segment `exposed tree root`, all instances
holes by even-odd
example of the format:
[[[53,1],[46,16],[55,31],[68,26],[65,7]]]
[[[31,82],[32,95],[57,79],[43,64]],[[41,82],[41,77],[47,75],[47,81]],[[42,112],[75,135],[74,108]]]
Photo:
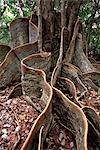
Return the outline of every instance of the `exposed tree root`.
[[[83,110],[88,120],[89,124],[89,133],[88,134],[90,141],[89,141],[91,146],[95,148],[93,149],[97,148],[97,150],[99,146],[100,148],[100,116],[98,115],[97,114],[95,110],[89,107],[84,107]],[[91,137],[92,134],[92,139]]]
[[[9,46],[4,45],[0,45],[0,63],[2,63],[5,58],[5,57],[7,54],[11,49]]]
[[[80,108],[69,100],[62,92],[55,88],[54,89],[54,101],[53,103],[54,107],[53,107],[57,114],[60,118],[62,123],[66,126],[71,129],[71,130],[74,134],[76,142],[77,148],[77,150],[82,149],[82,150],[87,149],[87,142],[86,144],[87,138],[87,122],[84,114]],[[72,118],[74,119],[71,119]]]
[[[93,149],[96,145],[97,150],[100,146],[100,119],[97,114],[92,108],[83,106],[84,101],[80,101],[87,95],[85,94],[89,92],[90,87],[96,91],[100,93],[100,68],[99,63],[92,61],[93,63],[90,62],[86,56],[83,51],[83,36],[80,28],[81,24],[79,19],[77,15],[81,2],[77,0],[76,1],[68,0],[66,5],[62,2],[61,8],[61,12],[56,12],[54,9],[54,4],[52,0],[48,1],[44,0],[43,1],[39,0],[38,7],[38,17],[37,13],[32,14],[30,19],[28,18],[23,18],[15,19],[10,25],[10,29],[12,40],[12,51],[9,46],[0,45],[0,89],[4,88],[12,82],[19,82],[12,90],[10,94],[9,94],[7,99],[23,95],[28,104],[33,106],[39,113],[39,115],[35,121],[26,139],[21,148],[21,150],[43,150],[44,142],[47,135],[51,127],[54,123],[52,109],[60,119],[60,123],[64,128],[68,129],[73,136],[74,136],[76,145],[74,145],[76,150],[86,150],[92,147]],[[91,144],[91,135],[95,136]],[[42,108],[36,104],[41,102]],[[18,146],[17,142],[14,147]],[[3,105],[1,102],[0,104],[2,107]]]

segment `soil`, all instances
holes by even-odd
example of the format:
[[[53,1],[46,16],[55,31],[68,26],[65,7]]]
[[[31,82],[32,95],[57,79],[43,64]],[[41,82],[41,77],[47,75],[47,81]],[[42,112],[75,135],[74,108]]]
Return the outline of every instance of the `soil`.
[[[64,127],[58,120],[59,119],[55,119],[55,114],[54,117],[54,121],[52,126],[48,134],[44,143],[44,150],[75,150],[75,141],[73,136],[70,131],[69,131],[65,128]]]
[[[0,92],[0,150],[19,150],[27,137],[33,124],[35,119],[38,117],[39,113],[36,109],[29,105],[27,103],[23,97],[23,96],[15,98],[9,99],[8,100],[8,96],[11,91],[13,87],[14,86],[10,86]],[[53,125],[52,125],[44,143],[44,150],[75,150],[75,141],[73,136],[70,131],[68,131],[56,118],[54,113],[54,118]],[[85,96],[80,99],[80,103],[84,106],[88,106],[94,108],[99,115],[100,113],[100,96],[97,92],[90,88],[88,92]],[[41,107],[42,111],[44,109],[45,105],[39,101],[37,103],[35,98],[34,102],[38,105],[36,106]]]
[[[99,116],[100,114],[100,93],[95,91],[94,89],[90,88],[89,88],[88,92],[86,94],[80,101],[80,103],[84,105],[84,106],[88,106],[94,108],[92,109],[96,109],[95,110],[98,114]]]
[[[8,87],[4,90],[0,91],[0,150],[15,150],[15,149],[19,150],[27,137],[33,124],[35,119],[38,117],[39,113],[32,106],[28,105],[23,96],[11,99],[8,99],[8,96],[11,91],[13,87],[13,86],[9,87]],[[38,105],[40,107],[42,107],[40,102]]]

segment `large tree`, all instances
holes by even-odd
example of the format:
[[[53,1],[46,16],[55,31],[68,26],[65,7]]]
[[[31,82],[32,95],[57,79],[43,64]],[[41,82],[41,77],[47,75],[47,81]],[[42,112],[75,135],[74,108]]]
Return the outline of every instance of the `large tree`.
[[[83,24],[78,15],[80,8],[83,3],[83,0],[69,0],[65,1],[61,0],[60,2],[52,0],[37,0],[31,16],[27,18],[22,17],[14,20],[10,23],[11,45],[11,49],[9,52],[9,47],[2,45],[0,51],[0,87],[1,89],[9,85],[13,82],[19,82],[19,84],[15,86],[13,90],[10,94],[8,98],[11,98],[23,94],[26,101],[36,109],[40,114],[34,123],[28,136],[21,149],[28,149],[40,150],[44,149],[44,141],[50,128],[54,122],[55,118],[55,114],[59,119],[62,125],[70,131],[74,136],[76,145],[75,145],[74,149],[81,150],[94,149],[98,150],[100,147],[100,130],[99,117],[95,110],[90,107],[86,107],[84,103],[85,99],[89,93],[91,89],[95,91],[100,94],[100,63],[92,59],[92,64],[89,59],[87,49],[91,47],[87,45],[89,44],[90,31],[87,31],[87,36],[85,33]],[[88,21],[86,29],[91,30],[91,22],[94,18],[94,12]],[[45,105],[43,109],[36,106],[36,101],[44,104]],[[95,1],[97,7],[100,1]],[[23,5],[23,1],[18,1],[21,3],[18,3]],[[23,7],[21,6],[21,10],[23,13]],[[90,25],[88,29],[88,24]],[[92,136],[94,137],[92,140]],[[91,142],[93,139],[93,143]]]

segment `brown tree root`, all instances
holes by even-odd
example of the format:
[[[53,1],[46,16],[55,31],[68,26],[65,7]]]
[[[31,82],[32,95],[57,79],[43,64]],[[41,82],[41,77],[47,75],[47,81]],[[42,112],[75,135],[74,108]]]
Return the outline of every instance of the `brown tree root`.
[[[86,77],[82,79],[82,81],[88,89],[88,87],[90,87],[96,91],[98,92],[99,91],[99,87],[97,85],[96,87],[96,83],[95,85],[92,80]]]
[[[67,3],[66,11],[67,9],[66,13],[67,17],[66,17],[68,20],[67,24],[69,32],[69,42],[71,40],[73,33],[73,32],[77,18],[78,14],[78,10],[79,10],[81,4],[81,0],[80,1],[78,0],[74,1],[72,0],[68,0]]]
[[[12,81],[20,81],[21,72],[20,61],[24,58],[34,53],[37,53],[38,52],[37,47],[38,49],[37,44],[37,42],[34,43],[29,44],[27,44],[17,47],[9,52],[7,54],[5,59],[0,65],[0,88],[4,87]]]
[[[10,25],[10,31],[12,40],[12,44],[11,44],[13,48],[17,46],[22,45],[26,43],[29,43],[29,19],[27,18],[18,18],[14,20],[13,20]]]
[[[100,64],[98,63],[92,63],[92,65],[100,71]]]
[[[88,120],[89,125],[88,140],[88,146],[94,148],[95,149],[99,149],[100,147],[100,116],[98,115],[97,114],[95,110],[89,107],[85,107],[84,106],[83,111],[85,114]]]
[[[8,46],[4,45],[0,45],[0,63],[2,63],[5,58],[6,54],[12,49]]]
[[[80,107],[82,107],[79,101],[78,100],[77,95],[76,88],[73,82],[70,80],[66,78],[62,77],[58,77],[58,80],[55,86],[57,89],[58,89],[67,97],[73,102]]]
[[[11,49],[11,51],[7,53],[5,60],[0,64],[0,88],[4,87],[10,83],[12,82],[10,81],[16,81],[20,80],[20,75],[19,71],[20,67],[20,62],[16,56],[15,55],[13,51]]]
[[[83,75],[83,78],[88,78],[92,80],[94,84],[95,82],[96,86],[98,86],[100,89],[100,72],[90,72],[88,73],[83,73],[82,77]]]
[[[29,21],[29,43],[33,43],[33,42],[37,41],[37,40],[38,36],[37,38],[38,29],[34,22],[33,23],[32,17],[31,15],[31,19]],[[36,17],[35,15],[34,18]],[[35,20],[35,22],[36,22],[36,21]]]
[[[94,58],[90,57],[88,58],[91,63],[93,63],[100,64],[100,61],[96,61]]]
[[[52,119],[52,100],[51,102],[52,94],[52,89],[48,83],[46,81],[46,76],[43,70],[45,70],[47,73],[50,66],[48,62],[50,62],[49,61],[48,57],[51,55],[48,55],[44,53],[45,54],[40,54],[32,55],[28,57],[21,62],[22,74],[22,90],[25,98],[26,97],[28,96],[33,102],[34,104],[34,98],[37,98],[37,100],[40,100],[43,104],[44,102],[45,106],[42,112],[35,121],[35,122],[32,127],[30,132],[24,144],[21,149],[22,150],[30,149],[32,145],[33,150],[34,149],[40,149],[40,145],[41,145],[45,138],[51,123]],[[43,129],[42,134],[43,135],[39,134],[39,129],[40,131],[42,126],[44,126]],[[37,136],[39,139],[39,147],[38,145]],[[40,60],[39,58],[41,58],[41,62]],[[47,62],[46,60],[47,58]]]
[[[83,47],[82,43],[83,45],[82,35],[79,33],[77,37],[75,51],[74,60],[74,64],[78,67],[79,67],[80,70],[84,73],[90,72],[97,71],[96,68],[93,67],[93,66],[90,62],[85,55],[83,51]]]
[[[22,87],[20,82],[19,84],[15,85],[8,96],[8,99],[15,98],[22,95]]]
[[[60,118],[61,122],[66,126],[72,130],[70,131],[72,131],[76,141],[76,149],[78,150],[82,149],[80,150],[87,150],[87,134],[88,126],[86,118],[82,110],[75,104],[68,99],[61,91],[56,88],[53,88],[54,92],[53,103],[53,107],[55,111]]]
[[[83,96],[84,96],[87,91],[87,89],[79,77],[80,75],[81,77],[81,72],[78,68],[73,65],[68,63],[64,63],[63,65],[62,72],[61,76],[67,78],[68,78],[73,81],[73,82],[77,88],[80,92],[80,94],[78,98],[77,96],[78,99]]]
[[[74,84],[70,79],[62,77],[58,77],[58,80],[61,80],[63,85],[65,84],[66,88],[66,91],[68,89],[73,97],[76,98],[77,97],[76,88]]]
[[[100,74],[99,70],[96,69],[90,62],[85,55],[83,51],[82,43],[83,43],[82,39],[82,35],[80,34],[79,33],[77,38],[76,45],[76,49],[74,57],[74,64],[80,68],[80,69],[83,73],[83,77],[88,77],[89,78],[100,87],[100,84],[99,86],[100,82]]]
[[[54,110],[59,117],[60,119],[62,124],[67,128],[69,128],[69,130],[71,130],[75,138],[76,144],[76,149],[78,150],[82,149],[83,150],[87,150],[87,121],[85,116],[81,109],[76,104],[72,102],[60,91],[62,88],[59,90],[58,91],[59,86],[58,85],[56,89],[55,87],[57,82],[57,78],[59,74],[59,70],[58,72],[60,66],[59,63],[57,63],[56,67],[54,69],[51,80],[51,84],[53,89],[53,106]],[[73,67],[69,67],[68,70],[66,68],[67,75],[70,74],[70,79],[72,76],[75,81],[76,75],[78,76],[77,72],[79,71]],[[72,88],[73,87],[74,91],[75,92],[75,87],[73,86],[69,84]],[[59,56],[58,60],[59,60],[60,56],[60,53]],[[65,78],[61,78],[62,79],[63,79],[67,80]],[[60,77],[59,79],[58,77],[58,81],[59,81]],[[75,95],[76,97],[76,92],[75,94],[74,92]],[[63,51],[63,46],[62,49]],[[60,61],[56,61],[58,62]]]
[[[61,74],[61,70],[63,57],[64,49],[64,38],[68,32],[66,31],[68,31],[67,28],[63,27],[61,33],[61,40],[60,47],[59,56],[57,61],[56,66],[53,71],[51,79],[51,85],[55,85],[57,78],[57,76]]]
[[[72,38],[71,40],[68,48],[65,55],[65,60],[63,61],[70,63],[72,62],[73,54],[74,56],[75,46],[75,41],[78,33],[79,27],[79,18],[78,18],[75,25]]]

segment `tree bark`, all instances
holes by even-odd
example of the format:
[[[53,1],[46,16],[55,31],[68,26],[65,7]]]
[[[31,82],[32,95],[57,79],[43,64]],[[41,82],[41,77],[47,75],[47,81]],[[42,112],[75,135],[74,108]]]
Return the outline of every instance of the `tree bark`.
[[[80,21],[78,15],[79,7],[80,9],[81,0],[68,0],[66,6],[63,0],[61,2],[61,9],[58,13],[54,8],[54,0],[37,0],[38,11],[38,15],[34,14],[29,19],[23,18],[17,19],[10,24],[10,31],[12,35],[12,45],[13,49],[8,52],[9,53],[3,52],[2,57],[0,54],[0,90],[13,82],[19,81],[19,84],[16,85],[8,97],[8,99],[18,96],[22,94],[29,105],[30,105],[39,113],[37,119],[33,123],[32,127],[28,135],[21,148],[21,150],[27,150],[32,149],[37,150],[43,150],[44,146],[44,142],[51,127],[53,123],[54,113],[56,114],[63,127],[71,132],[75,138],[75,143],[74,147],[78,150],[87,150],[88,148],[89,140],[91,140],[91,135],[99,139],[100,131],[99,122],[97,118],[98,114],[90,108],[85,107],[86,103],[85,104],[86,99],[89,99],[89,91],[91,88],[97,92],[99,91],[100,83],[100,72],[97,65],[93,66],[84,53],[83,48],[83,34]],[[99,140],[94,140],[92,146],[93,150],[95,145],[98,150],[100,146]],[[40,102],[42,103],[43,107],[35,106]],[[0,46],[1,50],[2,50],[2,46]],[[7,51],[10,49],[8,47]],[[97,69],[94,67],[97,66]]]

